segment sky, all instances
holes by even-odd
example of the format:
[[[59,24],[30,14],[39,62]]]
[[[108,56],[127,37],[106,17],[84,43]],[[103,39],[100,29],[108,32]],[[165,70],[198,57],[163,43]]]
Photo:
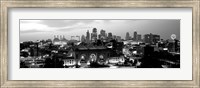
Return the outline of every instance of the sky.
[[[71,39],[71,36],[79,36],[86,35],[87,29],[91,33],[93,28],[97,28],[97,33],[99,34],[101,29],[105,30],[107,32],[106,33],[110,32],[114,35],[120,36],[124,39],[127,32],[129,32],[130,36],[133,36],[133,32],[137,30],[137,33],[142,35],[142,39],[143,38],[144,34],[150,34],[148,33],[156,34],[160,35],[161,39],[171,39],[170,35],[175,34],[178,40],[179,38],[180,40],[180,20],[168,19],[154,19],[144,20],[140,19],[120,20],[76,20],[78,19],[72,20],[64,20],[58,19],[60,20],[20,20],[20,40],[21,42],[30,40],[33,41],[40,40],[53,39],[55,34],[56,35],[64,35],[67,40]]]

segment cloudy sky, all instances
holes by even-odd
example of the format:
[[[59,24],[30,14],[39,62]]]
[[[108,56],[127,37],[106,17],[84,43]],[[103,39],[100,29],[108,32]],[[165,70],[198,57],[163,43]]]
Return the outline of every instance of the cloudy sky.
[[[170,35],[172,34],[176,34],[177,35],[177,39],[180,39],[180,20],[20,20],[20,41],[23,42],[21,41],[33,40],[33,41],[45,39],[53,39],[54,35],[64,35],[66,39],[70,39],[72,35],[73,36],[77,36],[86,35],[87,30],[89,30],[91,34],[93,28],[97,28],[98,34],[99,34],[101,29],[106,30],[106,33],[111,32],[112,32],[113,35],[117,35],[123,37],[121,38],[125,38],[126,32],[129,32],[131,36],[133,36],[133,32],[137,30],[138,34],[142,34],[142,35],[151,33],[160,35],[162,39],[170,39]]]

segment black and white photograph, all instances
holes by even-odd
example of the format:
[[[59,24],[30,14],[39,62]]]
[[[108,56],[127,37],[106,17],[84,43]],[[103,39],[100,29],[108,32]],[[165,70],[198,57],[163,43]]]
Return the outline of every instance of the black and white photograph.
[[[91,68],[117,68],[115,69],[122,68],[136,69],[139,68],[180,68],[180,19],[19,19],[20,35],[19,37],[20,41],[20,59],[19,57],[20,68],[85,68],[83,69]]]

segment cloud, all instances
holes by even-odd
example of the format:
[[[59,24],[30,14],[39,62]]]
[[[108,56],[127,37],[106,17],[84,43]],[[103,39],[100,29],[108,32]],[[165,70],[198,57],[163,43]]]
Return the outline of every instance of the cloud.
[[[45,25],[49,27],[63,27],[70,26],[82,23],[82,24],[86,24],[91,23],[94,21],[92,20],[43,20],[39,23]]]
[[[26,33],[26,34],[29,33],[34,33],[45,32],[49,32],[47,31],[40,31],[42,30],[39,31],[35,29],[30,29],[32,30],[25,31],[21,31],[19,32],[23,34]]]
[[[20,33],[24,33],[22,34],[29,33],[35,33],[35,34],[40,32],[42,33],[46,32],[54,34],[55,33],[66,33],[71,33],[67,35],[74,35],[72,34],[79,35],[85,34],[85,33],[88,29],[91,33],[93,28],[97,28],[98,32],[102,29],[106,30],[107,34],[109,32],[111,32],[116,35],[120,35],[120,36],[124,37],[126,32],[130,32],[131,34],[135,31],[139,32],[138,33],[143,35],[147,33],[151,33],[160,34],[162,38],[166,38],[173,33],[178,35],[179,37],[180,27],[180,21],[178,20],[147,20],[143,19],[139,20],[115,20],[86,20],[82,19],[80,20],[76,19],[73,19],[69,20],[20,20]]]
[[[66,21],[68,20],[43,20],[39,23],[45,25],[49,27],[65,27],[71,25],[78,23],[77,22],[72,20]]]
[[[69,31],[77,29],[85,28],[89,28],[88,25],[95,22],[93,21],[95,20],[20,20],[20,31],[24,33],[33,32],[37,32],[42,31],[40,32],[49,31]],[[25,31],[27,32],[24,32]]]

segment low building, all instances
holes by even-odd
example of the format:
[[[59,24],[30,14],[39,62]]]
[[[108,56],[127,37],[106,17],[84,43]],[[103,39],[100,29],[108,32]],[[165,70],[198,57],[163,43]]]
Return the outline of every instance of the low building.
[[[66,57],[62,59],[64,63],[63,66],[66,67],[72,67],[76,66],[76,61],[74,57]]]
[[[108,61],[109,64],[116,64],[120,65],[124,64],[125,60],[123,56],[119,56],[121,57],[110,57]]]

